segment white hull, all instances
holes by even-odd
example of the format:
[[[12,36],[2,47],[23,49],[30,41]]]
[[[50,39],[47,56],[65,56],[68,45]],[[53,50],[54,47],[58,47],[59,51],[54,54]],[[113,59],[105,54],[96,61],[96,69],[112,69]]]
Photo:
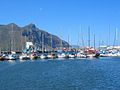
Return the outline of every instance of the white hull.
[[[46,59],[47,57],[47,56],[42,54],[40,57],[42,59]]]
[[[25,60],[30,59],[30,57],[26,55],[23,55],[19,56],[20,61],[21,60]]]

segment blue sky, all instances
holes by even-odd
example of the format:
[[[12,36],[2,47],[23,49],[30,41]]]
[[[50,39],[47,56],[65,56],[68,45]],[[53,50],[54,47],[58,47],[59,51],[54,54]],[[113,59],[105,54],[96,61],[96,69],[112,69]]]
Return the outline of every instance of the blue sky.
[[[99,41],[101,41],[101,44],[108,44],[109,38],[109,25],[110,27],[110,44],[113,45],[113,42],[115,34],[115,30],[117,27],[118,31],[118,40],[120,37],[120,1],[118,0],[0,0],[0,24],[6,24],[14,22],[15,23],[21,26],[28,25],[26,24],[32,23],[36,24],[36,26],[48,32],[58,36],[67,41],[69,35],[71,44],[77,44],[78,40],[78,33],[80,33],[79,39],[81,42],[81,37],[83,34],[83,37],[85,45],[87,45],[88,39],[88,28],[90,25],[91,33],[91,45],[93,45],[93,37],[95,33],[96,39],[96,43],[98,47]],[[81,31],[81,27],[82,29],[82,34]],[[118,43],[120,44],[120,40]]]

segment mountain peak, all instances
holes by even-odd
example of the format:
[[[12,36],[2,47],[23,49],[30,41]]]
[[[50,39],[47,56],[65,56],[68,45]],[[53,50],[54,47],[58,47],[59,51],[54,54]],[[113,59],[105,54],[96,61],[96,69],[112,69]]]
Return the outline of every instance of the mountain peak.
[[[36,25],[32,23],[31,23],[27,25],[28,28],[32,30],[36,30]]]
[[[31,24],[28,24],[28,26],[35,27],[37,26],[33,23],[29,23]]]
[[[10,23],[9,25],[8,23],[8,26],[12,26],[13,24],[14,27],[18,27],[18,25],[14,23]]]
[[[17,25],[14,23],[9,23],[11,24],[7,24],[10,25]]]

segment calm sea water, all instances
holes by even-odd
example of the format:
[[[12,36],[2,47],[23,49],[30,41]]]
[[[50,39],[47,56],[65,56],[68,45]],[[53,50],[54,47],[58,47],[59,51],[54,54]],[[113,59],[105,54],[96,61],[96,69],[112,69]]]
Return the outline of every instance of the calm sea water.
[[[120,90],[120,59],[103,58],[101,59],[96,59],[92,60],[86,59],[79,59],[59,60],[45,60],[27,61],[18,61],[20,60],[14,61],[8,61],[0,62],[0,90]]]

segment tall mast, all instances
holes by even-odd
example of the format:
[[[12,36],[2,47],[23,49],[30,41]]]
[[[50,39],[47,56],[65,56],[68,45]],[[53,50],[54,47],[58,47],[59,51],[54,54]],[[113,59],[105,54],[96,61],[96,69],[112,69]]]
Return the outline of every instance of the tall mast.
[[[69,42],[69,34],[68,37],[68,50],[70,49],[69,46],[70,48],[69,44],[70,40]]]
[[[118,29],[116,27],[115,34],[114,41],[114,45],[112,46],[118,45]]]
[[[51,36],[51,52],[52,50],[52,34]]]
[[[81,29],[81,37],[82,47],[84,47],[84,43],[83,34],[82,26]]]
[[[26,34],[25,37],[25,48],[26,48],[27,36]]]
[[[12,31],[11,32],[11,51],[13,51],[14,46],[13,45],[14,41],[13,40],[13,34],[14,36],[13,31],[13,23],[11,26]]]
[[[88,27],[88,45],[90,48],[90,27]]]
[[[96,43],[95,35],[94,33],[94,49],[96,48],[95,41]]]
[[[44,34],[42,34],[42,52],[44,52]]]
[[[21,50],[23,50],[23,40],[22,33],[22,29],[20,32],[21,44]]]
[[[62,35],[61,38],[61,47],[60,45],[62,51],[63,46],[62,42],[63,44],[62,39]]]
[[[77,40],[78,49],[80,47],[79,42],[80,44],[79,40],[80,41],[79,39],[80,33],[78,30],[78,42]]]
[[[109,27],[109,34],[108,39],[109,41],[108,42],[110,47],[110,33],[111,35],[110,30],[110,24]]]
[[[118,29],[116,27],[116,38],[115,36],[116,40],[116,45],[118,45]]]
[[[101,40],[99,38],[99,50],[101,45]]]

